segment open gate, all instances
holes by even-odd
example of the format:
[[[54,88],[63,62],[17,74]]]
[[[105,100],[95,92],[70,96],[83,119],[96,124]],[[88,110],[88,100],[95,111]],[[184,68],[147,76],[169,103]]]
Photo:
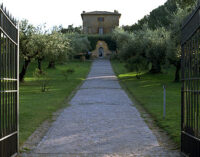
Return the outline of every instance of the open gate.
[[[181,117],[181,151],[186,154],[192,157],[200,157],[200,0],[197,7],[184,24],[182,28],[182,83],[182,94],[181,98],[182,102]]]
[[[18,36],[18,30],[17,23],[9,14],[3,7],[1,4],[0,11],[0,157],[7,157],[14,156],[18,154],[18,149],[19,145],[18,138],[19,134],[18,121],[18,117],[19,93],[18,68],[19,64],[18,41],[19,41]]]

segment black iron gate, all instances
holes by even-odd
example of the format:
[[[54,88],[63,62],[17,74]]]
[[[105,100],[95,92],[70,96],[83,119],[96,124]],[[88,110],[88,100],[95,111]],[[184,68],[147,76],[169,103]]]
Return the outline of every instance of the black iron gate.
[[[200,2],[194,12],[192,13],[184,24],[182,28],[182,80],[183,84],[182,89],[182,105],[181,136],[181,148],[182,152],[190,156],[196,157],[200,157]]]
[[[3,7],[1,4],[0,11],[0,157],[7,157],[14,156],[18,154],[18,148],[19,144],[18,139],[19,133],[18,135],[19,130],[18,125],[18,109],[19,93],[18,64],[19,60],[18,41],[19,41],[18,36],[18,29],[16,21],[12,18],[10,14]]]

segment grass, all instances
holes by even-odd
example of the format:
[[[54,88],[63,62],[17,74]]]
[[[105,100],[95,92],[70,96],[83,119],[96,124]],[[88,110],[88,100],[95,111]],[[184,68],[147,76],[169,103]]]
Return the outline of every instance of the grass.
[[[127,90],[132,97],[153,117],[157,125],[167,132],[172,139],[176,143],[180,146],[180,132],[181,110],[181,83],[177,83],[173,82],[174,76],[174,69],[170,69],[164,73],[160,74],[155,74],[143,73],[141,79],[136,79],[136,72],[129,72],[125,69],[124,64],[117,61],[112,61],[112,65],[122,85],[124,85]],[[166,117],[167,118],[163,119],[163,85],[167,86],[166,87]]]
[[[28,72],[25,78],[25,82],[20,84],[20,141],[21,146],[27,139],[36,129],[41,123],[52,116],[52,113],[56,111],[61,108],[68,106],[68,104],[63,102],[69,97],[73,90],[75,90],[78,85],[83,81],[88,73],[90,68],[91,62],[87,61],[88,62],[82,62],[74,61],[61,65],[57,65],[55,69],[43,69],[48,73],[49,81],[49,90],[46,92],[42,92],[40,83],[33,77],[33,73],[35,70],[37,64],[33,63],[29,66]],[[70,74],[67,78],[63,75],[63,71],[65,71],[68,69],[74,69],[74,73]],[[47,63],[44,63],[43,67],[47,67]]]

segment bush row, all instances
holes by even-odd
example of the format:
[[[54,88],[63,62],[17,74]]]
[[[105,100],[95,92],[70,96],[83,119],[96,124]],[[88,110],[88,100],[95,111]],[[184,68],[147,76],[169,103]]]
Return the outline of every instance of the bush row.
[[[147,17],[145,16],[146,22],[140,23],[134,25],[127,30],[128,27],[119,28],[114,30],[112,37],[116,41],[117,45],[117,52],[120,52],[115,57],[125,62],[127,70],[133,71],[133,70],[137,72],[138,79],[142,71],[147,70],[152,73],[158,73],[162,72],[162,66],[168,66],[172,65],[176,67],[175,81],[179,81],[179,76],[181,64],[181,27],[184,19],[191,11],[194,7],[193,3],[181,7],[178,3],[173,3],[176,9],[173,12],[168,19],[170,21],[168,25],[154,25],[154,27],[150,26],[149,23],[150,21],[152,24],[151,18],[146,19]],[[166,12],[169,4],[170,0],[168,0],[166,4],[162,7],[155,9],[160,12]],[[156,19],[156,23],[159,23],[159,19],[161,20],[160,23],[162,23],[162,14],[156,14],[154,20]],[[157,20],[156,17],[160,17]],[[141,27],[136,27],[136,25]]]

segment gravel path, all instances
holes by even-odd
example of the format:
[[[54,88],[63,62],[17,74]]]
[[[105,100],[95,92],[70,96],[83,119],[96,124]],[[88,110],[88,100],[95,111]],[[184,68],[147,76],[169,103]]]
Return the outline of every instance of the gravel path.
[[[117,157],[122,156],[126,157],[133,156],[180,156],[176,151],[168,150],[160,146],[156,138],[152,132],[141,117],[136,108],[132,106],[132,102],[124,91],[120,86],[108,60],[99,59],[94,61],[90,72],[87,79],[70,102],[71,106],[66,108],[60,115],[49,130],[34,152],[33,156],[37,156],[74,157],[106,157],[110,156]]]

